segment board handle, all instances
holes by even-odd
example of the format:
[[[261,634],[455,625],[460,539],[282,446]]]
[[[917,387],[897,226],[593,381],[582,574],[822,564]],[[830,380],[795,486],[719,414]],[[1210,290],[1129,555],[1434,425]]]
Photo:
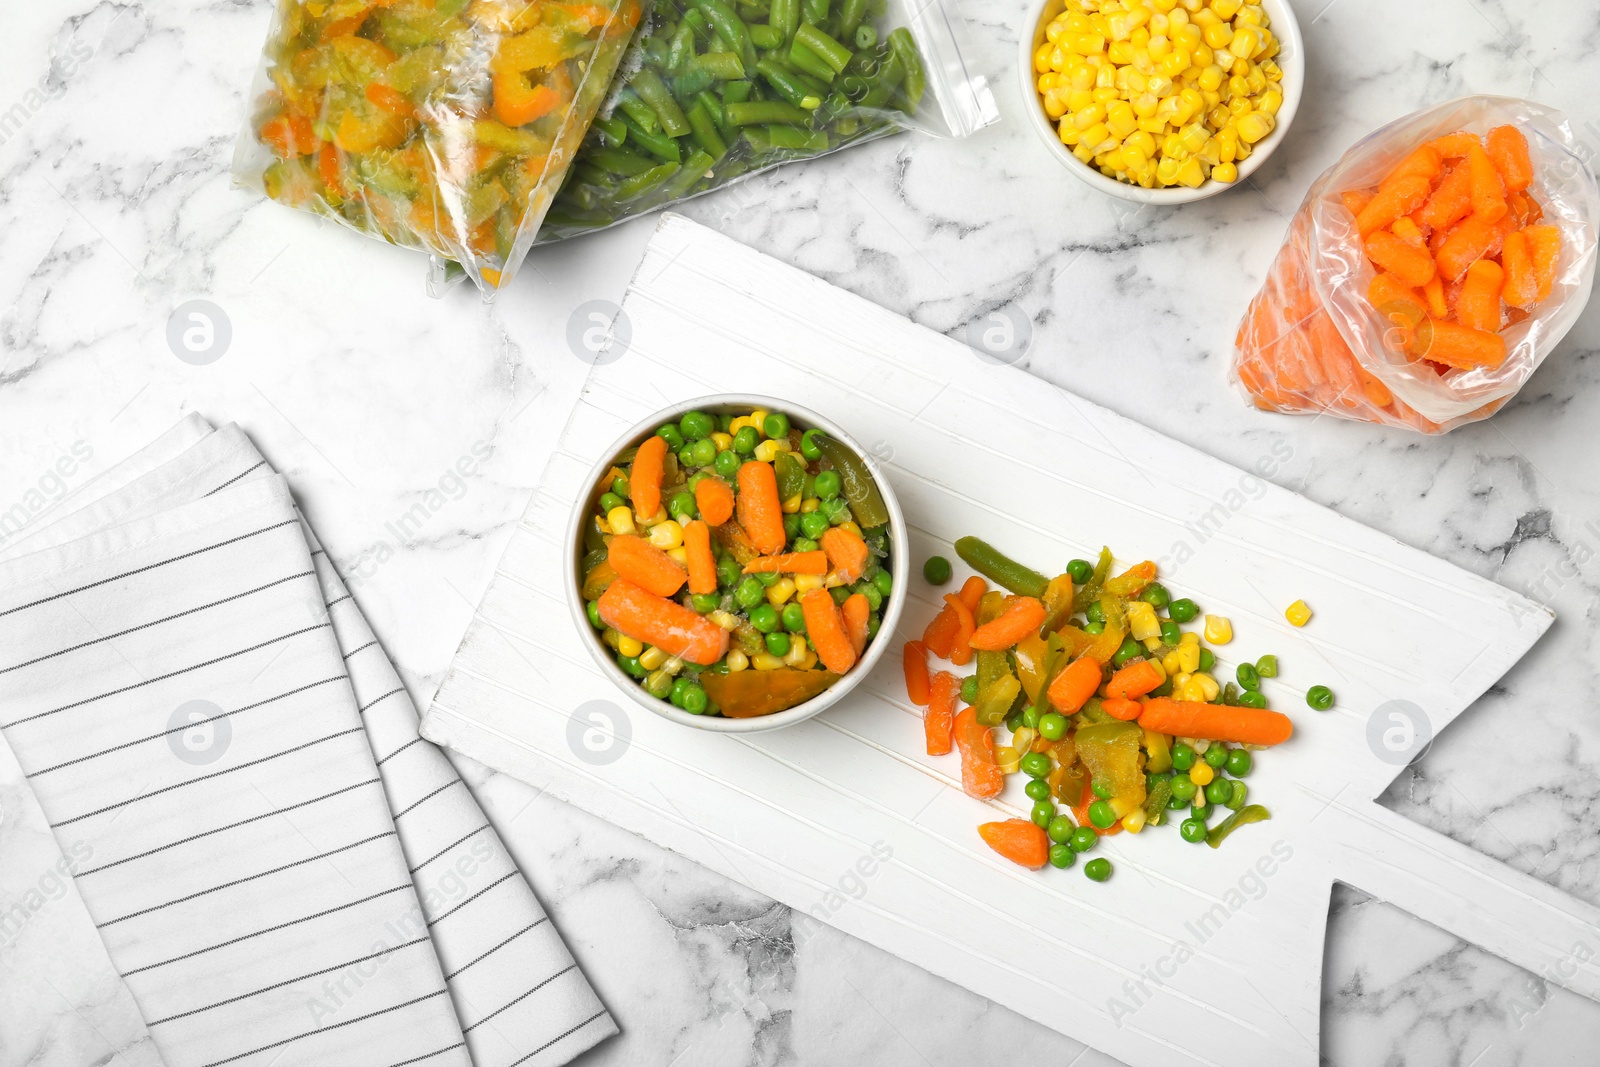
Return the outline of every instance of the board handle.
[[[1325,816],[1337,819],[1336,838],[1344,847],[1335,864],[1335,877],[1573,992],[1600,1002],[1600,909],[1369,801],[1353,806],[1333,804]]]

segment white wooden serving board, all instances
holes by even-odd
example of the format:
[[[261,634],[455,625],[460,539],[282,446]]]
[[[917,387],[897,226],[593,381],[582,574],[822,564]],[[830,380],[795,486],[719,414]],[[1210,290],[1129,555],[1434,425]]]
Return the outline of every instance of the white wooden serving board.
[[[1547,609],[1053,387],[681,218],[665,215],[624,302],[632,341],[616,360],[596,368],[427,717],[423,733],[1132,1064],[1314,1065],[1318,1059],[1319,989],[1330,883],[1341,879],[1586,996],[1600,999],[1600,911],[1373,804],[1404,762],[1379,758],[1407,741],[1390,701],[1412,701],[1435,735],[1510,667],[1552,622]],[[919,712],[904,699],[897,653],[828,714],[790,729],[746,736],[691,731],[638,709],[596,671],[562,604],[562,534],[588,466],[625,428],[671,402],[727,390],[781,396],[826,413],[880,455],[912,529],[913,568],[971,532],[1049,574],[1110,544],[1122,564],[1152,557],[1170,586],[1235,624],[1216,673],[1229,678],[1238,659],[1277,652],[1283,671],[1266,692],[1297,724],[1292,742],[1258,756],[1249,795],[1272,809],[1272,821],[1242,828],[1218,850],[1184,843],[1173,827],[1107,839],[1096,853],[1113,859],[1114,878],[1097,885],[1075,870],[1030,872],[994,856],[975,833],[978,822],[1027,814],[1020,775],[997,803],[977,802],[960,792],[957,757],[926,757]],[[904,631],[919,634],[939,601],[918,575],[911,581]],[[1339,706],[1319,715],[1302,698],[1313,683],[1333,687]],[[1302,597],[1317,611],[1304,631],[1287,626],[1282,608]]]

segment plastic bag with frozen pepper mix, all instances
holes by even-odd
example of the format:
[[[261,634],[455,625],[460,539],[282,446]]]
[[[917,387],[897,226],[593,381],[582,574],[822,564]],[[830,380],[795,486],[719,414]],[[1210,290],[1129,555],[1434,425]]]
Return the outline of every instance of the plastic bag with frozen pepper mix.
[[[1354,146],[1309,189],[1263,287],[1247,310],[1237,335],[1232,377],[1255,405],[1268,410],[1320,414],[1439,433],[1488,417],[1515,394],[1578,318],[1594,280],[1600,191],[1563,116],[1534,102],[1480,95],[1443,104],[1392,122]]]
[[[633,31],[652,0],[325,0],[279,0],[248,122],[236,145],[234,178],[283,203],[321,214],[364,234],[458,262],[487,296],[511,278],[530,246],[615,73]]]

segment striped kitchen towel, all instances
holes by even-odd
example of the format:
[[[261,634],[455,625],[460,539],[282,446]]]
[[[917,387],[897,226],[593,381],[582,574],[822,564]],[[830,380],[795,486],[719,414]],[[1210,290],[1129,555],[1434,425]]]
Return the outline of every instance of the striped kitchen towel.
[[[382,942],[418,948],[428,940],[437,956],[469,1053],[479,1067],[563,1063],[616,1030],[503,846],[442,752],[418,736],[415,710],[352,599],[307,528],[301,525],[302,547],[312,561],[308,573],[295,572],[284,584],[315,580],[340,658],[348,675],[339,688],[353,698],[383,800],[387,801],[415,892],[397,895],[388,905]],[[0,557],[150,521],[277,482],[269,467],[235,426],[213,431],[192,416],[150,447],[155,456],[138,455],[106,473],[55,511],[50,527],[6,546]],[[189,705],[162,736],[200,760],[231,745],[240,711]],[[252,615],[256,603],[279,586],[244,581],[245,588],[219,598],[212,587],[189,585],[197,603],[180,616],[228,627],[233,617]],[[305,1000],[308,1016],[334,1018],[368,988],[355,980],[377,967],[371,960],[358,963],[352,976],[321,973],[322,984]],[[138,965],[129,981],[138,997],[147,968]],[[91,883],[100,865],[91,863],[84,874]],[[165,1019],[151,1027],[159,1043]],[[138,629],[158,631],[173,619]],[[0,566],[0,589],[10,569]]]

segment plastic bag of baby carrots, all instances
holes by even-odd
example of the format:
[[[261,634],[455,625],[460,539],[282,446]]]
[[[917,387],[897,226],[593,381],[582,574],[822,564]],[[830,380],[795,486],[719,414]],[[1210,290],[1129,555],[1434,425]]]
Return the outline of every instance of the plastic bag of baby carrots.
[[[1349,149],[1307,192],[1263,286],[1246,311],[1236,338],[1231,377],[1256,407],[1280,412],[1323,414],[1437,434],[1488,417],[1514,395],[1577,320],[1594,280],[1600,193],[1569,126],[1559,113],[1528,101],[1477,95],[1429,108],[1383,127]]]

